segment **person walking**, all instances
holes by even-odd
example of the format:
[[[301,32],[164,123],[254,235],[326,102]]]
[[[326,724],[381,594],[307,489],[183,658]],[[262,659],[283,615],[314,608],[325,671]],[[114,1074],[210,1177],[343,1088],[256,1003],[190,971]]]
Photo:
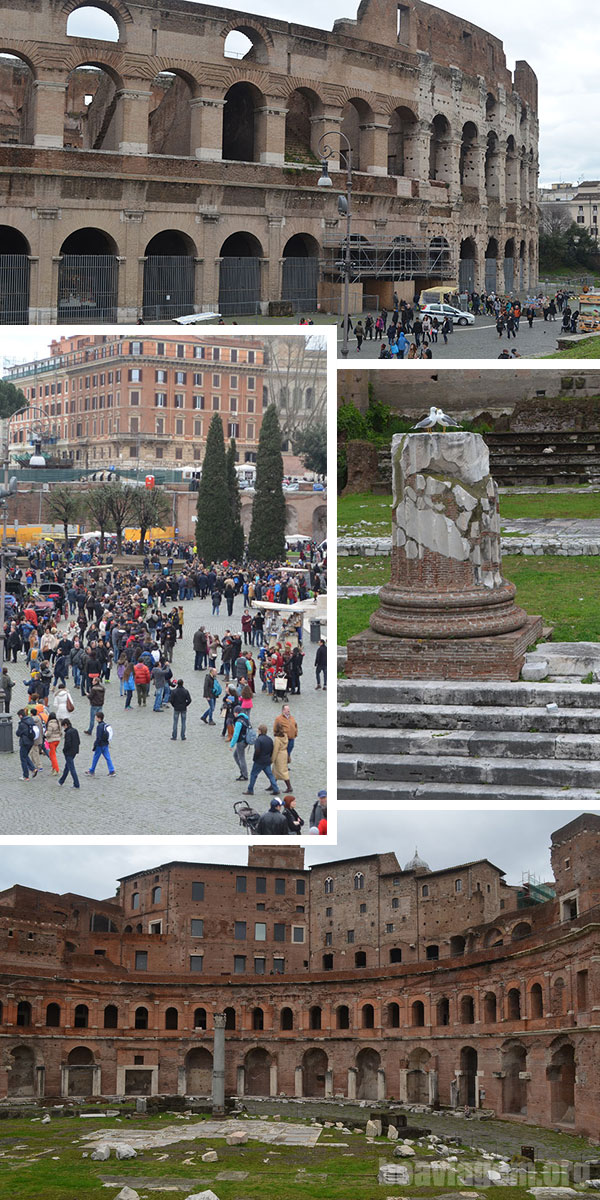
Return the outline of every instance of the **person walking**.
[[[207,701],[207,707],[200,719],[205,723],[211,725],[215,725],[213,717],[216,700],[221,693],[222,689],[217,677],[217,673],[216,668],[212,667],[208,672],[204,681],[203,696]]]
[[[54,691],[53,702],[53,707],[58,720],[61,722],[69,716],[73,712],[75,707],[73,699],[70,693],[66,687],[59,687]]]
[[[146,706],[151,676],[148,666],[140,659],[133,668],[135,688],[137,696],[138,706]]]
[[[181,723],[181,740],[186,740],[186,731],[187,709],[192,702],[190,692],[185,688],[183,679],[178,679],[176,687],[171,690],[170,699],[170,703],[173,708],[173,717],[172,740],[177,740],[177,731],[179,720]]]
[[[60,770],[56,754],[56,752],[60,744],[62,732],[60,723],[55,712],[53,711],[49,713],[48,720],[46,727],[46,741],[53,774],[60,775]]]
[[[283,704],[281,715],[275,719],[273,730],[274,737],[281,731],[285,733],[288,740],[287,751],[288,763],[291,762],[291,757],[298,734],[298,725],[291,713],[289,703]]]
[[[288,737],[284,727],[280,724],[280,717],[274,722],[273,735],[272,770],[276,780],[285,782],[285,792],[289,793],[293,791],[290,780],[288,749]],[[280,791],[277,785],[271,789],[275,792]]]
[[[105,723],[103,710],[96,713],[96,735],[93,750],[93,755],[91,768],[86,771],[86,775],[94,776],[100,757],[104,758],[107,764],[109,777],[114,777],[116,773],[110,753],[109,746],[112,734],[111,727]]]
[[[247,795],[254,795],[254,788],[258,775],[262,772],[266,775],[270,785],[268,790],[272,790],[275,795],[279,795],[279,789],[271,765],[274,745],[272,740],[268,735],[266,725],[262,724],[258,728],[258,735],[254,747],[254,753],[248,789],[242,794]]]
[[[249,713],[240,709],[235,715],[235,721],[230,746],[233,752],[233,756],[240,773],[235,781],[248,781],[248,773],[245,755],[246,751],[248,733],[250,726],[250,720]]]
[[[355,335],[357,343],[357,352],[358,354],[361,350],[362,343],[364,339],[364,328],[361,320],[359,319],[356,324],[354,330]]]
[[[448,316],[446,316],[442,324],[441,328],[441,332],[444,340],[444,344],[447,345],[448,343],[448,336],[450,332],[451,325],[450,324],[450,320]]]
[[[153,711],[160,712],[169,703],[169,692],[167,672],[167,664],[160,660],[151,672],[151,676],[155,689],[155,693]]]
[[[23,781],[29,781],[30,772],[33,779],[37,775],[38,770],[31,757],[31,750],[35,742],[34,724],[32,718],[26,714],[25,709],[20,709],[17,714],[19,721],[15,731],[16,736],[19,742],[19,750]]]
[[[85,733],[91,736],[94,729],[96,714],[103,708],[105,696],[105,689],[97,675],[90,676],[91,687],[88,696],[90,707],[90,716],[89,725]]]
[[[73,727],[70,720],[67,718],[61,722],[64,733],[63,752],[65,759],[65,765],[62,776],[58,781],[61,787],[70,773],[73,780],[73,784],[74,788],[79,789],[80,785],[75,766],[75,758],[79,752],[80,746],[80,739],[78,731]]]
[[[326,690],[327,682],[327,646],[323,638],[321,639],[316,651],[315,658],[316,690],[321,690],[321,676],[323,679],[323,690]]]

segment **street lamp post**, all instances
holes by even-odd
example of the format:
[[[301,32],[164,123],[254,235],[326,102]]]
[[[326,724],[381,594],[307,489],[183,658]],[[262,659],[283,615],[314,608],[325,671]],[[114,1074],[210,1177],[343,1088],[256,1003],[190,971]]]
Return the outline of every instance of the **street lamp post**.
[[[338,196],[338,213],[346,218],[346,234],[343,266],[344,280],[343,305],[343,337],[341,351],[342,357],[347,358],[349,351],[348,338],[349,328],[349,287],[351,264],[351,209],[352,187],[352,148],[348,137],[340,130],[331,130],[323,134],[319,141],[319,148],[322,154],[322,174],[318,181],[318,186],[324,188],[332,187],[332,182],[328,168],[328,161],[334,157],[335,151],[326,140],[332,136],[339,137],[343,147],[343,155],[346,167],[346,195]]]

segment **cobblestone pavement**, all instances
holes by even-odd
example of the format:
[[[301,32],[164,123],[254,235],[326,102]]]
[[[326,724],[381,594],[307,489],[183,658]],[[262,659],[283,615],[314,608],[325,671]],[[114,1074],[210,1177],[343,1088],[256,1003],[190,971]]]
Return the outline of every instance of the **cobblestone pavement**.
[[[211,602],[198,599],[185,603],[184,637],[175,646],[173,670],[189,689],[193,700],[188,712],[186,741],[171,741],[172,711],[153,712],[153,686],[146,708],[139,708],[134,694],[131,709],[125,712],[116,673],[113,669],[103,709],[114,730],[111,751],[117,775],[108,779],[106,764],[101,759],[94,778],[86,777],[93,739],[85,735],[89,720],[89,703],[68,684],[76,706],[72,719],[81,736],[81,751],[76,761],[81,787],[76,793],[69,780],[60,788],[46,758],[43,771],[28,783],[22,783],[17,742],[14,738],[15,754],[0,753],[0,826],[4,835],[163,835],[192,836],[244,834],[233,811],[233,802],[241,798],[245,784],[235,782],[238,770],[229,747],[221,736],[217,702],[214,729],[199,720],[206,707],[202,696],[205,672],[194,672],[193,634],[201,624],[220,636],[229,628],[238,629],[242,611],[241,599],[236,597],[231,622],[222,603],[219,618],[211,616]],[[316,649],[305,630],[302,694],[290,698],[291,710],[299,725],[299,736],[293,752],[291,781],[307,834],[310,811],[318,790],[326,785],[326,691],[315,691],[314,660]],[[258,689],[252,718],[254,727],[265,722],[270,730],[280,706]],[[27,696],[22,681],[28,678],[22,654],[17,664],[8,668],[16,683],[11,706],[12,718]],[[267,809],[266,776],[260,775],[250,804],[261,813]],[[247,750],[247,763],[251,764],[252,750]],[[61,767],[65,759],[58,749]]]
[[[317,1143],[322,1127],[318,1124],[298,1124],[257,1119],[205,1120],[186,1125],[183,1118],[180,1123],[152,1131],[147,1129],[136,1130],[129,1127],[123,1133],[105,1129],[87,1134],[84,1143],[91,1147],[104,1142],[113,1145],[126,1143],[138,1151],[157,1148],[184,1141],[206,1140],[214,1138],[220,1138],[241,1130],[251,1139],[270,1144],[311,1147]]]
[[[532,329],[522,320],[516,338],[507,339],[506,334],[499,338],[494,321],[489,317],[477,317],[474,325],[465,327],[455,326],[454,331],[449,337],[448,345],[444,345],[442,337],[437,344],[431,346],[433,361],[459,359],[497,359],[502,350],[516,348],[521,357],[542,357],[555,353],[561,330],[560,321],[546,322],[541,319],[535,320]],[[362,349],[358,353],[354,334],[350,333],[349,359],[372,361],[379,359],[380,343],[373,340],[363,342]],[[338,357],[342,341],[342,332],[338,325]],[[393,364],[401,367],[406,359]]]

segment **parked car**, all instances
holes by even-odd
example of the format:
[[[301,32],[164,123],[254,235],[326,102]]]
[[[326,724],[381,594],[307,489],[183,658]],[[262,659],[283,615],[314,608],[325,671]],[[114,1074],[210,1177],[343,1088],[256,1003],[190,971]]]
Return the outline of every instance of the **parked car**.
[[[425,305],[421,311],[421,316],[428,315],[432,318],[437,317],[440,324],[447,316],[451,319],[455,325],[464,326],[475,324],[475,318],[473,314],[443,303],[431,303]]]
[[[326,489],[325,488],[323,484],[318,482],[314,482],[316,483],[313,483],[313,491],[318,492],[322,492]]]

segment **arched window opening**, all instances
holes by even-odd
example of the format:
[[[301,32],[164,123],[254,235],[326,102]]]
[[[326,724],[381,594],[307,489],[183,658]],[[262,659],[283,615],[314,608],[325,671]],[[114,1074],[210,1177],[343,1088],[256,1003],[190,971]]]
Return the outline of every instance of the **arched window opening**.
[[[374,1008],[372,1004],[367,1004],[362,1007],[361,1016],[362,1014],[362,1028],[374,1029]]]
[[[104,1028],[118,1028],[118,1008],[114,1005],[107,1005],[104,1010],[104,1017],[103,1024]]]
[[[367,161],[366,147],[364,141],[364,127],[374,120],[374,113],[368,104],[360,98],[352,98],[344,106],[342,110],[342,119],[341,130],[347,137],[352,148],[352,162],[353,170],[365,172],[371,164]]]
[[[437,114],[432,123],[430,135],[430,152],[429,175],[430,180],[449,184],[452,179],[452,163],[451,130],[448,120],[441,114]]]
[[[0,225],[0,324],[15,324],[24,325],[29,323],[30,271],[29,244],[23,235],[12,227]]]
[[[435,944],[431,944],[426,947],[426,959],[430,961],[437,961],[439,958],[439,945]]]
[[[174,1007],[170,1007],[166,1010],[165,1017],[165,1029],[170,1030],[177,1030],[178,1026],[178,1010]]]
[[[195,297],[195,265],[196,247],[188,236],[177,230],[166,230],[153,237],[146,247],[145,252],[143,287],[143,315],[145,322],[162,321],[193,313]]]
[[[544,1014],[543,1009],[543,994],[541,985],[537,983],[532,986],[530,995],[531,999],[531,1015],[532,1019],[538,1019],[542,1018]]]
[[[264,104],[264,98],[261,92],[252,84],[245,82],[237,82],[226,92],[223,113],[223,128],[222,159],[230,161],[255,162],[259,160],[264,122],[264,114],[260,111]]]
[[[56,1003],[49,1003],[46,1009],[46,1026],[56,1028],[60,1026],[60,1019],[61,1013],[60,1006]]]
[[[336,1011],[336,1029],[349,1029],[350,1025],[349,1007],[345,1005],[340,1005]]]
[[[321,1030],[322,1011],[320,1006],[312,1006],[309,1011],[309,1028],[312,1030]]]
[[[118,42],[120,38],[119,24],[111,12],[109,5],[102,5],[90,3],[83,3],[68,16],[66,31],[67,36],[96,40]]]
[[[205,1030],[207,1027],[207,1016],[205,1008],[196,1008],[194,1012],[194,1029],[201,1029]]]
[[[489,1024],[497,1023],[497,999],[495,994],[489,991],[484,998],[484,1023]]]
[[[192,132],[191,107],[195,92],[195,82],[189,77],[177,72],[163,70],[152,80],[150,108],[148,122],[148,152],[152,154],[188,157],[194,153],[195,148],[191,143]]]
[[[470,293],[475,290],[476,276],[476,265],[477,253],[476,244],[474,238],[469,237],[461,242],[460,250],[459,273],[459,285],[460,291]]]
[[[415,1027],[424,1027],[425,1023],[425,1013],[423,1001],[414,1001],[411,1007],[411,1024]]]
[[[415,140],[418,129],[418,123],[415,114],[409,109],[405,107],[397,107],[391,115],[388,137],[388,175],[412,178],[417,178],[417,169],[415,157],[416,151],[416,144]]]
[[[268,48],[266,42],[259,32],[252,26],[241,22],[236,28],[228,32],[224,42],[224,57],[251,62],[266,64],[268,60]]]
[[[259,1007],[254,1007],[252,1015],[252,1028],[256,1031],[262,1031],[264,1028],[264,1014],[263,1009]]]
[[[87,1005],[83,1004],[80,1004],[75,1007],[74,1014],[74,1019],[73,1023],[75,1028],[87,1028],[89,1020],[89,1011]]]
[[[282,299],[291,303],[294,312],[314,311],[316,306],[319,276],[319,262],[320,248],[316,240],[309,234],[296,234],[289,239],[284,246],[282,272]],[[306,408],[312,407],[307,399]]]
[[[294,1016],[293,1011],[290,1007],[285,1007],[281,1010],[280,1019],[280,1027],[282,1031],[291,1031],[294,1027]]]
[[[463,127],[462,133],[459,166],[460,180],[464,196],[469,191],[467,198],[473,198],[470,193],[478,192],[479,180],[479,170],[478,161],[479,155],[478,130],[474,122],[467,122]]]
[[[118,268],[115,244],[109,236],[99,229],[83,228],[70,235],[62,244],[58,276],[57,323],[115,323],[117,314],[117,278]]]
[[[33,102],[35,82],[33,71],[25,60],[18,56],[3,52],[0,56],[0,85],[2,89],[2,106],[0,110],[0,142],[4,144],[33,145]]]
[[[134,1025],[136,1029],[148,1029],[148,1011],[145,1007],[141,1006],[135,1010],[135,1016]]]
[[[115,151],[119,150],[121,93],[124,83],[117,73],[100,64],[90,62],[79,66],[68,74],[65,97],[63,144],[68,149]]]
[[[450,938],[450,957],[462,956],[465,952],[466,940],[462,935],[457,935]]]
[[[366,968],[367,964],[367,957],[365,951],[357,951],[355,954],[355,967],[360,968]]]
[[[473,1024],[475,1019],[474,1006],[474,1001],[472,996],[468,995],[461,998],[460,1007],[460,1019],[462,1024]]]
[[[436,1024],[439,1026],[446,1026],[449,1024],[450,1014],[450,1007],[448,998],[444,997],[438,1001],[436,1008]]]
[[[225,1030],[236,1030],[236,1014],[235,1009],[231,1007],[227,1007],[224,1011],[225,1015]]]
[[[318,125],[313,118],[323,109],[320,99],[315,92],[307,88],[298,88],[291,93],[287,100],[287,111],[285,127],[285,158],[287,162],[297,162],[317,165],[319,161],[318,152]]]
[[[507,1019],[516,1021],[521,1019],[521,999],[519,989],[513,988],[509,990],[507,1000]]]

